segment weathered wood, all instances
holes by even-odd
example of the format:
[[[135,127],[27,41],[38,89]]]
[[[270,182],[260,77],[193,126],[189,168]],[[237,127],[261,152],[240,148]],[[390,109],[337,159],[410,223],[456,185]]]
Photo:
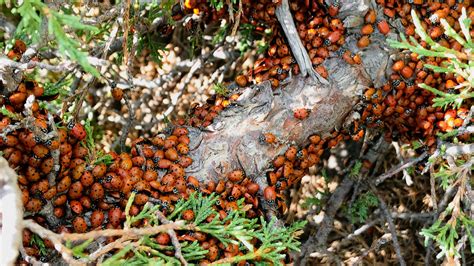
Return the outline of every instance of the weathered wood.
[[[0,240],[0,265],[13,265],[16,260],[21,243],[22,237],[22,231],[23,207],[21,197],[22,193],[17,185],[17,174],[8,166],[8,162],[2,157],[0,155]]]
[[[328,86],[310,77],[295,77],[289,83],[274,91],[268,82],[246,89],[238,100],[236,105],[224,110],[213,123],[203,131],[191,130],[191,153],[194,163],[186,169],[187,174],[196,176],[200,181],[218,180],[234,169],[243,169],[247,176],[254,178],[262,176],[270,167],[272,159],[281,154],[291,145],[302,146],[312,134],[326,136],[336,128],[340,128],[346,117],[351,111],[361,91],[372,83],[361,65],[348,65],[340,58],[331,58],[326,63],[331,66],[332,72]],[[269,132],[273,133],[279,140],[279,144],[271,145],[259,142],[259,135]],[[294,109],[305,108],[311,110],[309,117],[303,120],[299,120],[293,117]]]

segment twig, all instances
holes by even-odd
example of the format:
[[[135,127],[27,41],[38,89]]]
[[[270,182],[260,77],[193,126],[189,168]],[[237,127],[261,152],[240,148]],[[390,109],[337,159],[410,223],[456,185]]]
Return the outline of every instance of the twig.
[[[47,176],[49,184],[50,187],[55,186],[56,182],[56,178],[58,173],[60,169],[60,161],[59,156],[60,158],[60,152],[59,148],[55,149],[51,149],[51,156],[53,160],[53,168],[51,172]],[[48,122],[52,130],[51,132],[53,137],[53,139],[59,140],[59,136],[56,125],[54,122],[54,120],[53,116],[49,113],[48,114]]]
[[[22,258],[27,262],[31,264],[33,266],[40,266],[44,264],[40,262],[33,257],[28,255],[23,245],[20,245],[19,250],[20,253]]]
[[[366,231],[371,228],[382,220],[382,218],[377,218],[372,220],[355,230],[354,231],[354,232],[348,235],[343,239],[339,242],[338,246],[340,246],[344,245],[348,243],[354,238],[360,235]]]
[[[122,26],[123,32],[123,36],[124,40],[122,44],[123,58],[123,65],[127,65],[129,57],[128,44],[128,38],[130,26],[130,18],[129,20],[130,10],[131,0],[127,0],[122,3],[122,10],[123,22]]]
[[[171,229],[168,229],[167,232],[171,239],[171,241],[175,249],[175,257],[180,260],[181,264],[187,266],[185,265],[189,265],[183,256],[181,250],[181,244],[180,244],[175,231]],[[171,223],[159,210],[157,212],[156,210],[156,214],[161,223],[166,225]]]
[[[404,163],[402,163],[392,168],[392,169],[385,173],[379,176],[374,182],[376,186],[380,184],[389,178],[403,170],[423,160],[428,154],[429,153],[425,152],[418,157]]]
[[[85,97],[87,94],[89,86],[95,82],[96,78],[94,77],[93,77],[88,81],[86,82],[78,93],[79,97],[75,97],[75,104],[74,109],[72,112],[72,116],[74,120],[76,120],[78,116],[85,98]]]
[[[370,252],[379,250],[379,249],[389,241],[391,237],[391,235],[387,233],[388,234],[385,234],[379,239],[374,243],[372,244],[370,248],[361,254],[355,262],[350,265],[358,265],[364,257],[366,257]]]
[[[305,265],[308,255],[318,248],[326,243],[328,235],[332,231],[334,218],[337,212],[343,203],[346,196],[352,188],[354,181],[347,177],[346,177],[337,188],[331,196],[326,205],[327,207],[324,218],[321,223],[321,225],[316,234],[311,236],[309,240],[302,246],[301,250],[301,254],[300,258],[302,258],[300,264]]]
[[[78,64],[74,62],[69,60],[63,60],[63,63],[56,65],[52,65],[47,63],[36,61],[31,61],[23,63],[17,62],[9,59],[5,57],[0,59],[0,64],[11,68],[18,69],[22,71],[33,68],[37,67],[43,69],[53,72],[58,72],[56,73],[73,70]],[[88,56],[87,59],[90,64],[94,66],[104,66],[110,64],[106,61],[92,56]]]
[[[235,36],[239,27],[240,23],[240,19],[242,15],[243,10],[242,1],[243,0],[239,0],[239,8],[235,17],[236,17],[235,21],[231,34],[231,36]],[[232,6],[230,4],[229,6],[229,10],[232,10]],[[232,15],[230,15],[231,19],[233,18]]]
[[[21,198],[22,194],[17,184],[17,174],[8,166],[8,162],[2,157],[0,157],[0,240],[0,265],[12,265],[16,259],[18,251],[21,246],[22,232],[23,206]]]
[[[54,248],[60,253],[62,257],[68,264],[75,265],[80,265],[85,264],[73,258],[72,251],[63,244],[62,243],[63,240],[60,235],[53,232],[41,226],[32,220],[23,220],[23,226],[28,229],[35,233],[39,236],[44,239],[48,239],[54,244]]]
[[[308,74],[313,78],[326,85],[329,85],[329,82],[318,74],[313,68],[310,58],[299,36],[289,8],[288,0],[282,0],[281,4],[277,6],[275,13],[280,24],[283,29],[285,34],[287,38],[292,52],[299,66],[302,75],[305,76]]]
[[[391,215],[385,202],[381,196],[377,193],[375,186],[371,185],[370,186],[370,187],[372,191],[377,197],[379,201],[379,206],[388,224],[388,227],[390,232],[392,236],[392,240],[395,251],[399,261],[400,266],[404,266],[407,264],[406,263],[402,255],[401,248],[399,244],[395,226]]]
[[[62,256],[67,263],[76,265],[85,263],[73,258],[72,251],[63,244],[63,242],[74,241],[82,241],[92,239],[96,239],[100,237],[109,237],[120,236],[122,237],[110,244],[99,249],[95,252],[91,254],[90,260],[99,258],[100,256],[104,254],[105,250],[111,250],[122,245],[118,243],[112,244],[118,241],[118,242],[122,243],[127,240],[137,239],[145,235],[153,235],[162,232],[167,232],[177,230],[198,230],[198,228],[191,224],[187,225],[182,221],[171,222],[157,226],[142,228],[109,229],[97,231],[92,231],[85,233],[67,233],[57,234],[43,227],[32,220],[24,220],[22,225],[26,228],[39,235],[41,238],[48,239],[53,242],[55,248]]]
[[[102,256],[106,254],[112,250],[117,249],[123,247],[125,243],[129,243],[126,241],[130,239],[126,236],[124,236],[120,238],[98,249],[92,253],[88,256],[88,260],[93,262],[100,258]]]
[[[449,156],[454,157],[458,155],[469,154],[474,154],[474,144],[453,145],[452,145],[446,144],[447,148],[446,149],[443,157],[447,158],[445,157]]]
[[[125,149],[125,145],[126,139],[131,128],[134,120],[134,111],[130,102],[127,95],[125,94],[124,93],[123,97],[128,109],[128,117],[126,120],[126,124],[123,126],[122,131],[122,135],[121,133],[119,144],[121,151],[124,151]]]
[[[401,146],[397,143],[399,142],[392,142],[392,145],[395,149],[397,157],[399,160],[402,165],[405,161],[401,154],[400,147]],[[411,177],[406,169],[404,169],[402,170],[403,174],[403,178],[408,186],[411,186],[413,183],[412,177]]]
[[[117,17],[119,13],[119,10],[116,8],[114,7],[109,10],[108,10],[104,13],[93,19],[92,18],[84,19],[81,21],[83,24],[90,25],[99,25],[105,22],[113,19]]]

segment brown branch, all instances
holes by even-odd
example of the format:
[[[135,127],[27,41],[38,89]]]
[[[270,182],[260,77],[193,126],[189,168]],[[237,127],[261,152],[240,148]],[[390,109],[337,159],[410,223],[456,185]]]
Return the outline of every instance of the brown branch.
[[[75,265],[83,265],[83,263],[77,260],[73,257],[72,251],[63,244],[64,239],[62,239],[62,236],[51,231],[43,227],[32,220],[23,220],[23,226],[39,236],[44,239],[50,240],[54,245],[54,247],[68,264]]]
[[[359,265],[364,257],[365,257],[371,252],[379,250],[380,248],[386,244],[387,244],[391,237],[391,235],[387,233],[388,234],[385,234],[375,242],[371,245],[371,247],[361,254],[361,255],[357,257],[357,260],[353,263],[350,265]]]
[[[125,151],[125,145],[126,139],[131,128],[134,120],[135,120],[134,110],[126,94],[123,95],[123,100],[124,100],[127,106],[128,110],[128,117],[126,118],[126,122],[124,126],[122,127],[121,134],[119,141],[119,146],[121,151]]]
[[[412,166],[426,158],[428,154],[429,153],[425,152],[418,157],[411,160],[407,162],[402,163],[394,167],[390,170],[376,178],[374,182],[376,186],[380,184],[386,180],[387,179],[402,171],[403,170],[408,168]]]
[[[157,226],[142,228],[107,229],[106,230],[92,231],[85,233],[67,233],[57,234],[43,227],[32,220],[24,220],[22,225],[38,235],[44,239],[48,239],[53,242],[55,249],[61,254],[63,259],[68,263],[74,265],[84,264],[84,262],[74,259],[72,253],[71,249],[67,248],[63,243],[70,241],[81,241],[103,237],[111,237],[120,236],[122,237],[103,247],[98,249],[87,258],[87,261],[92,262],[101,257],[101,256],[114,249],[122,247],[126,241],[137,239],[146,235],[154,235],[163,232],[174,232],[174,230],[198,230],[194,225],[186,225],[183,221],[167,222],[169,223]],[[176,249],[176,255],[180,260],[181,262],[185,261],[180,251],[180,249],[175,247]]]
[[[101,247],[92,253],[88,256],[88,260],[94,262],[104,255],[111,251],[115,249],[123,248],[125,246],[129,243],[130,243],[129,238],[130,237],[124,236],[120,238],[102,247]]]
[[[253,178],[262,178],[272,159],[286,150],[289,145],[303,146],[311,134],[318,134],[326,138],[336,128],[340,128],[346,117],[351,111],[357,92],[369,85],[371,81],[367,79],[360,65],[348,65],[338,58],[330,58],[328,63],[334,65],[331,82],[329,86],[317,82],[310,78],[296,77],[283,87],[273,91],[269,82],[265,82],[245,90],[232,107],[226,109],[215,119],[213,124],[201,131],[197,130],[191,130],[190,154],[194,163],[186,169],[188,174],[195,176],[203,182],[210,180],[217,180],[233,170],[240,168],[244,170],[246,175]],[[266,145],[259,142],[258,137],[263,132],[272,132],[279,140],[278,145]],[[308,118],[301,120],[294,118],[294,111],[299,108],[306,108],[310,110]]]
[[[393,246],[395,250],[398,259],[401,266],[405,266],[407,264],[406,263],[402,255],[401,248],[399,244],[395,226],[391,213],[382,197],[380,196],[376,190],[375,186],[371,185],[371,189],[374,194],[376,194],[377,197],[379,201],[379,206],[387,222],[390,233],[392,237]]]
[[[2,157],[0,157],[0,240],[0,265],[12,265],[15,261],[18,254],[18,251],[21,246],[22,232],[23,206],[21,198],[21,192],[17,184],[17,174],[8,166],[8,162]]]
[[[181,249],[181,244],[180,244],[175,231],[171,229],[168,229],[167,232],[171,239],[171,241],[175,249],[175,257],[180,261],[182,265],[188,265],[187,261],[185,259],[182,254]],[[166,225],[171,223],[164,215],[163,213],[158,210],[157,212],[156,210],[156,215],[162,224]]]
[[[326,241],[329,234],[332,231],[334,218],[337,212],[342,205],[346,196],[352,188],[354,181],[347,177],[346,177],[332,194],[326,205],[327,207],[323,220],[316,234],[311,236],[309,240],[304,243],[301,249],[300,261],[299,264],[306,265],[310,254],[319,249],[326,250],[322,246],[326,244]]]

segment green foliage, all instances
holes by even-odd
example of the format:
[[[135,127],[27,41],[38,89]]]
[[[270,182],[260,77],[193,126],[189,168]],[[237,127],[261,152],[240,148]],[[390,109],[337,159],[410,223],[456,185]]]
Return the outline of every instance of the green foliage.
[[[214,84],[212,88],[216,93],[217,94],[223,96],[227,95],[229,92],[229,90],[221,83],[218,83]]]
[[[21,116],[19,114],[13,113],[10,111],[4,106],[3,105],[0,109],[0,113],[5,116],[13,120],[17,120],[15,121],[21,120]]]
[[[302,206],[304,209],[308,209],[312,207],[312,206],[321,207],[322,203],[322,200],[316,197],[309,197],[308,199],[307,197],[302,205]]]
[[[163,52],[167,50],[166,48],[166,44],[157,39],[156,36],[149,34],[151,33],[147,33],[139,37],[137,47],[137,54],[141,54],[142,51],[145,50],[149,51],[149,55],[152,61],[156,63],[161,66],[163,57]]]
[[[67,29],[78,34],[81,33],[96,34],[99,30],[93,26],[83,24],[78,16],[65,13],[70,11],[64,8],[60,11],[53,10],[40,0],[25,0],[16,2],[16,7],[12,9],[12,13],[20,15],[21,19],[16,31],[16,36],[26,36],[28,41],[34,43],[41,43],[44,39],[47,28],[47,33],[53,36],[59,50],[62,54],[81,65],[84,70],[98,77],[99,73],[89,62],[86,53],[80,50],[81,45],[79,41],[66,33]]]
[[[103,163],[107,165],[109,165],[113,163],[113,159],[111,155],[110,154],[106,154],[101,150],[96,150],[95,140],[100,138],[101,137],[97,132],[94,127],[91,126],[91,122],[90,120],[86,120],[84,125],[86,132],[86,136],[85,143],[83,140],[82,144],[88,149],[88,155],[86,158],[88,164],[90,164],[97,165]]]
[[[71,243],[67,243],[72,252],[72,253],[75,257],[82,258],[87,258],[87,255],[84,250],[85,249],[95,240],[92,238],[88,240],[87,240],[80,244],[71,248]]]
[[[368,217],[369,211],[372,207],[377,207],[379,203],[377,197],[371,192],[367,192],[365,193],[360,195],[357,199],[348,210],[350,218],[352,223],[356,222],[361,223],[365,222]]]
[[[69,87],[72,83],[72,78],[66,78],[66,77],[56,82],[45,82],[43,86],[44,86],[44,91],[43,95],[44,97],[53,96],[58,94],[61,96],[67,96],[69,91]]]
[[[64,30],[64,26],[68,26],[76,30],[80,30],[93,32],[97,32],[99,30],[95,27],[91,26],[82,24],[79,18],[75,16],[70,15],[62,14],[58,12],[50,10],[50,16],[48,16],[48,26],[49,34],[55,35],[55,41],[57,42],[59,50],[62,54],[79,63],[85,71],[90,73],[96,77],[99,77],[99,73],[89,62],[86,53],[79,50],[80,46],[80,42],[71,37],[66,34]]]
[[[223,23],[217,31],[214,36],[212,40],[212,44],[215,45],[216,45],[224,41],[226,36],[227,36],[228,28],[229,28],[229,24],[225,23]]]
[[[422,142],[420,141],[412,141],[411,145],[413,150],[416,150],[424,146]]]
[[[257,54],[262,54],[266,52],[269,46],[268,42],[265,41],[265,39],[261,39],[261,40],[256,41],[257,51],[256,49]]]
[[[361,168],[362,168],[362,162],[359,160],[357,160],[354,165],[349,174],[350,177],[355,177],[359,176]]]
[[[467,17],[465,7],[459,17],[460,33],[456,32],[445,19],[439,20],[444,29],[444,34],[459,43],[463,48],[459,51],[446,47],[435,42],[424,30],[415,11],[411,12],[417,35],[428,45],[424,47],[411,36],[409,40],[401,33],[401,42],[389,40],[393,48],[407,49],[418,54],[418,57],[432,57],[445,59],[437,66],[426,64],[425,67],[436,73],[453,74],[458,77],[462,77],[464,81],[449,91],[445,92],[424,84],[417,84],[422,88],[431,92],[437,97],[433,99],[433,107],[441,107],[445,109],[451,106],[458,109],[466,100],[474,98],[474,93],[472,89],[474,85],[474,56],[472,52],[474,47],[470,34],[471,20]],[[428,160],[433,170],[432,174],[439,183],[443,190],[457,186],[456,194],[435,223],[428,228],[422,230],[421,235],[425,236],[425,245],[429,244],[429,240],[434,240],[441,250],[438,254],[438,258],[445,257],[453,259],[459,259],[458,249],[464,246],[459,244],[462,237],[460,233],[464,233],[469,240],[471,248],[471,254],[474,250],[474,239],[472,233],[474,222],[465,212],[462,205],[462,199],[465,195],[467,179],[473,169],[472,159],[464,157],[453,157],[449,164],[443,157],[447,146],[442,144],[439,148],[439,155],[433,155]],[[458,129],[447,133],[438,133],[437,136],[442,140],[459,144],[457,137]],[[412,144],[414,149],[423,144],[416,142]]]
[[[236,46],[237,49],[242,53],[243,53],[249,50],[252,46],[254,38],[253,33],[255,31],[255,27],[251,24],[245,23],[240,25],[239,30],[241,37],[238,42]]]
[[[441,164],[438,170],[433,174],[435,178],[439,179],[441,183],[441,187],[445,190],[451,185],[452,181],[456,179],[457,177],[457,173],[453,171],[452,170],[449,166],[443,163],[444,164]]]
[[[193,226],[195,231],[206,233],[214,237],[226,246],[234,243],[247,251],[245,255],[234,257],[228,263],[236,263],[243,260],[250,261],[260,258],[261,262],[254,263],[270,262],[276,265],[281,265],[280,260],[284,258],[287,251],[298,251],[300,243],[297,239],[299,232],[304,226],[305,222],[297,222],[288,227],[275,225],[276,219],[266,223],[263,217],[259,219],[250,219],[245,217],[245,208],[243,204],[243,199],[237,202],[238,209],[229,211],[226,218],[221,220],[217,211],[212,207],[218,203],[219,196],[215,194],[205,196],[199,193],[193,193],[187,200],[182,199],[177,202],[173,211],[166,218],[171,221],[180,220],[182,213],[186,210],[192,210],[195,215],[194,220],[186,223]],[[120,252],[105,261],[105,266],[119,263],[136,264],[151,264],[155,263],[175,265],[180,263],[175,257],[165,255],[162,251],[175,249],[173,245],[166,246],[158,245],[151,236],[144,236],[138,241],[140,245],[133,250],[133,257],[125,259],[124,255],[128,252]],[[150,226],[159,225],[159,221],[156,217],[156,212],[163,206],[147,203],[141,212],[135,216],[130,216],[129,211],[135,196],[133,192],[126,205],[126,217],[125,228],[130,227],[139,220],[147,219]],[[184,258],[191,263],[195,263],[202,259],[208,251],[202,249],[197,241],[192,243],[186,242],[180,242]],[[255,237],[260,246],[256,247],[251,242]],[[206,222],[210,215],[215,216],[211,222]]]
[[[441,19],[440,22],[444,28],[444,34],[457,41],[463,46],[463,50],[459,51],[443,46],[437,43],[429,36],[421,25],[421,23],[414,9],[412,9],[411,13],[415,26],[416,32],[420,37],[422,41],[426,42],[429,49],[423,47],[412,35],[409,42],[403,33],[400,34],[401,42],[394,40],[388,40],[389,44],[394,48],[407,49],[418,54],[418,57],[436,57],[446,59],[441,66],[437,66],[426,64],[424,66],[433,71],[439,73],[453,73],[454,75],[461,76],[465,81],[454,88],[459,92],[443,92],[426,84],[418,84],[422,88],[428,90],[437,96],[433,101],[433,106],[446,108],[451,105],[455,107],[459,108],[464,101],[468,99],[474,98],[474,92],[471,91],[474,86],[474,55],[471,53],[474,48],[470,34],[470,28],[472,21],[467,17],[465,8],[463,8],[459,21],[462,35],[457,33],[448,23],[445,19]]]
[[[221,0],[210,0],[209,2],[211,7],[215,8],[218,11],[223,8],[226,2],[227,1]],[[231,4],[234,5],[237,3],[237,0],[230,0]],[[232,8],[231,6],[230,8]]]
[[[444,256],[453,257],[459,257],[458,250],[457,252],[456,246],[459,240],[460,236],[458,233],[461,230],[466,233],[469,241],[470,251],[472,253],[474,253],[474,237],[472,233],[474,226],[474,221],[465,215],[462,215],[456,219],[452,219],[446,223],[438,219],[431,227],[422,230],[420,234],[425,237],[425,245],[428,245],[430,239],[436,240],[441,250],[441,252],[437,254],[437,258],[440,258]],[[451,213],[445,212],[445,215]]]
[[[37,247],[41,256],[47,255],[48,252],[43,239],[37,235],[33,233],[30,241],[30,245],[33,246]]]
[[[152,61],[156,63],[161,66],[163,56],[162,52],[166,51],[166,42],[162,39],[160,34],[148,32],[146,32],[138,36],[137,54],[141,54],[143,50],[147,50]],[[167,19],[166,23],[172,26],[175,22],[171,19],[172,15],[172,8],[176,1],[170,0],[166,0],[159,3],[155,1],[148,3],[142,8],[145,13],[144,18],[147,18],[141,22],[151,25],[156,19],[166,18]]]

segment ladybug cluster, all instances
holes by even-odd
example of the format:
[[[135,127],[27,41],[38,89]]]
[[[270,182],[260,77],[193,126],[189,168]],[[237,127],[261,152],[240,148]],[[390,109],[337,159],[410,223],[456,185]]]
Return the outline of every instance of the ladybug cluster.
[[[71,232],[82,233],[103,228],[121,228],[125,219],[125,206],[132,192],[136,193],[133,203],[130,208],[130,215],[136,215],[142,210],[145,203],[149,202],[160,206],[161,211],[165,214],[172,212],[177,201],[181,199],[186,199],[194,192],[200,192],[204,195],[217,194],[219,199],[214,207],[219,215],[219,219],[224,219],[230,211],[238,208],[237,201],[241,199],[251,208],[246,208],[246,217],[251,218],[263,215],[257,195],[260,189],[258,185],[245,176],[243,170],[234,170],[218,182],[200,183],[196,177],[186,175],[185,170],[193,161],[188,155],[190,141],[186,125],[205,126],[211,122],[217,113],[236,99],[239,95],[233,95],[228,98],[216,97],[205,106],[194,108],[192,119],[177,122],[167,133],[149,139],[139,138],[133,141],[130,152],[117,153],[113,152],[106,153],[107,161],[92,157],[91,152],[85,143],[87,136],[86,127],[80,123],[74,122],[65,123],[40,108],[37,100],[28,106],[27,99],[32,95],[39,99],[43,96],[44,89],[35,82],[24,80],[18,86],[17,90],[0,97],[1,108],[5,110],[0,116],[0,152],[18,174],[18,183],[22,193],[22,200],[27,216],[34,219],[42,225],[56,232]],[[223,257],[243,255],[236,244],[224,246],[216,239],[198,231],[192,234],[184,232],[177,235],[178,239],[184,241],[199,241],[203,248],[210,251],[203,262],[211,262]],[[51,259],[40,255],[40,248],[30,240],[35,236],[30,231],[23,230],[23,243],[27,254],[45,261]],[[154,238],[159,245],[170,245],[169,234],[159,234]],[[184,220],[192,221],[195,215],[192,210],[185,210],[181,215]],[[24,44],[18,40],[14,50],[19,51]],[[46,248],[54,249],[51,242],[45,239]],[[30,115],[26,116],[25,105],[31,109]],[[209,223],[215,217],[208,217]],[[108,237],[107,242],[115,240]]]
[[[282,31],[275,14],[275,10],[280,3],[270,0],[261,0],[259,1],[243,1],[242,23],[246,23],[251,25],[255,28],[254,33],[257,35],[269,34],[269,47],[264,55],[255,62],[252,69],[245,74],[237,76],[235,80],[239,86],[244,87],[253,80],[257,83],[270,80],[273,88],[278,87],[280,81],[288,77],[290,71],[295,71],[295,63],[288,45],[285,41]]]
[[[423,66],[427,64],[441,66],[446,59],[431,57],[420,57],[414,53],[400,53],[391,67],[392,72],[389,78],[389,82],[380,88],[368,88],[362,96],[361,119],[367,127],[383,127],[387,129],[385,134],[387,139],[398,139],[408,143],[414,140],[421,139],[425,140],[424,146],[434,149],[436,145],[436,133],[441,132],[449,132],[461,126],[468,113],[468,107],[473,103],[466,100],[460,108],[444,110],[440,107],[433,107],[434,94],[426,90],[419,88],[417,84],[424,83],[443,92],[456,93],[455,87],[465,81],[462,77],[451,73],[435,73]],[[400,19],[405,29],[404,34],[415,38],[424,47],[428,47],[415,32],[415,27],[412,23],[411,13],[414,9],[420,18],[422,27],[426,30],[431,38],[441,45],[460,52],[462,47],[459,42],[443,34],[442,27],[439,22],[441,18],[445,19],[455,31],[460,31],[460,26],[458,21],[462,7],[466,8],[469,15],[474,14],[474,8],[467,3],[453,0],[442,3],[437,2],[431,3],[424,3],[424,1],[415,1],[411,4],[406,2],[390,1],[377,1],[383,8],[384,19],[379,20],[377,25],[380,32],[386,34],[390,29],[384,29],[387,21],[391,22],[395,19]],[[370,22],[374,22],[375,12],[371,9],[365,17],[366,24],[362,29],[362,34],[369,34]],[[458,137],[464,141],[469,139],[469,134],[463,134]],[[363,46],[359,39],[359,47],[365,47],[365,42]],[[469,33],[474,37],[474,30]]]
[[[286,150],[284,154],[278,156],[272,161],[271,166],[272,171],[267,172],[266,176],[268,185],[270,185],[264,189],[264,197],[267,203],[274,204],[282,214],[287,210],[285,199],[283,194],[286,189],[300,180],[307,172],[309,168],[319,163],[321,157],[326,149],[331,148],[336,146],[338,142],[344,139],[344,135],[334,131],[332,135],[326,138],[322,138],[318,135],[310,136],[308,142],[310,143],[304,148],[300,149],[295,146],[291,146]],[[274,135],[270,133],[265,133],[264,138],[268,145],[276,141]]]
[[[106,154],[110,160],[106,162],[95,159],[84,143],[87,136],[85,127],[76,121],[65,123],[40,107],[38,100],[44,99],[44,89],[34,81],[23,80],[16,90],[0,96],[0,107],[4,110],[0,116],[0,151],[17,173],[23,203],[28,215],[39,223],[57,232],[74,232],[81,233],[100,228],[120,228],[125,220],[124,206],[133,191],[136,195],[129,214],[138,215],[147,201],[160,206],[162,213],[170,213],[179,199],[187,199],[195,190],[207,195],[214,193],[220,196],[215,207],[220,219],[224,219],[230,210],[237,208],[236,200],[243,199],[250,207],[245,214],[250,218],[263,215],[258,195],[260,187],[244,175],[242,170],[236,169],[217,182],[200,183],[196,177],[186,175],[185,169],[193,163],[189,154],[189,139],[187,126],[204,127],[209,126],[222,110],[232,105],[240,95],[234,94],[229,96],[215,95],[203,105],[192,107],[188,119],[178,119],[167,133],[149,139],[139,138],[133,141],[130,152]],[[452,92],[458,84],[464,82],[463,78],[452,74],[434,73],[425,68],[424,64],[441,65],[443,60],[431,57],[420,58],[415,54],[400,53],[393,64],[388,83],[379,88],[368,88],[361,96],[362,103],[356,107],[362,116],[350,128],[332,132],[329,136],[312,135],[304,148],[292,146],[272,161],[272,171],[266,173],[268,186],[263,191],[263,200],[283,213],[287,207],[282,193],[306,174],[308,168],[318,163],[325,150],[335,147],[342,140],[361,140],[366,127],[379,127],[385,129],[387,139],[398,139],[405,142],[424,138],[426,147],[435,148],[437,132],[448,132],[463,125],[471,102],[466,102],[460,108],[444,110],[439,107],[432,107],[434,96],[431,92],[418,88],[416,84],[425,83],[444,92]],[[452,0],[442,3],[406,2],[377,0],[383,15],[371,9],[366,13],[357,46],[362,50],[369,45],[371,35],[375,33],[386,35],[394,28],[389,27],[395,19],[400,19],[406,34],[415,38],[424,46],[415,32],[410,13],[413,8],[419,15],[422,25],[433,39],[442,45],[459,51],[463,48],[458,42],[445,36],[438,19],[445,18],[454,30],[459,31],[458,20],[462,6],[466,8],[471,17],[474,11],[467,3]],[[360,64],[361,57],[339,48],[344,44],[344,26],[337,16],[339,7],[336,0],[330,6],[317,1],[289,1],[300,36],[316,71],[324,78],[328,75],[322,64],[332,51],[337,53],[349,64]],[[258,83],[269,79],[274,88],[291,73],[298,74],[298,67],[280,30],[274,14],[279,1],[262,0],[258,1],[242,1],[243,9],[242,22],[252,24],[257,32],[272,29],[272,38],[265,56],[259,59],[247,74],[237,76],[234,82],[243,87],[253,80]],[[243,255],[237,244],[225,246],[217,240],[203,233],[180,233],[177,238],[184,241],[198,241],[204,249],[209,250],[205,262],[211,262],[223,257]],[[227,14],[225,9],[213,10],[206,1],[185,1],[184,10],[178,5],[173,6],[173,18],[180,21],[186,14],[203,13],[209,19],[218,19]],[[33,234],[26,229],[23,234],[23,243],[27,254],[39,258],[39,248],[32,243]],[[11,60],[18,60],[27,49],[23,42],[17,41],[8,55]],[[261,145],[273,145],[280,140],[270,132],[263,132],[258,140]],[[294,109],[293,120],[305,120],[311,115],[307,108]],[[159,245],[169,245],[171,240],[168,234],[156,235],[155,240]],[[190,209],[182,213],[182,219],[192,221],[196,214]],[[117,101],[123,97],[123,91],[115,90],[112,95]],[[46,215],[53,215],[58,224],[50,224]],[[459,135],[460,140],[466,140],[470,135]],[[52,249],[52,244],[45,239],[45,246]]]
[[[252,25],[256,26],[256,31],[266,29],[272,29],[272,34],[269,41],[269,47],[264,55],[255,62],[252,69],[248,71],[248,73],[237,76],[235,80],[238,85],[243,87],[247,85],[249,81],[253,80],[257,83],[270,80],[273,88],[277,88],[280,82],[290,76],[290,74],[299,74],[299,67],[291,54],[290,48],[276,19],[275,12],[276,5],[280,4],[269,0],[260,0],[244,6],[244,21],[248,20]],[[315,71],[325,78],[328,76],[328,72],[322,64],[326,58],[330,56],[330,52],[338,51],[345,41],[344,34],[345,30],[342,21],[336,17],[338,13],[339,6],[337,1],[329,5],[327,5],[321,1],[304,1],[296,0],[289,3],[295,21],[299,36],[308,52],[311,61]],[[354,63],[356,62],[360,63],[360,56],[347,53],[344,54],[344,58]]]
[[[209,126],[214,120],[221,111],[225,108],[233,105],[240,95],[236,93],[229,96],[214,94],[202,105],[197,105],[191,106],[186,119],[179,119],[175,122],[180,125],[188,125],[193,127],[202,128]]]

